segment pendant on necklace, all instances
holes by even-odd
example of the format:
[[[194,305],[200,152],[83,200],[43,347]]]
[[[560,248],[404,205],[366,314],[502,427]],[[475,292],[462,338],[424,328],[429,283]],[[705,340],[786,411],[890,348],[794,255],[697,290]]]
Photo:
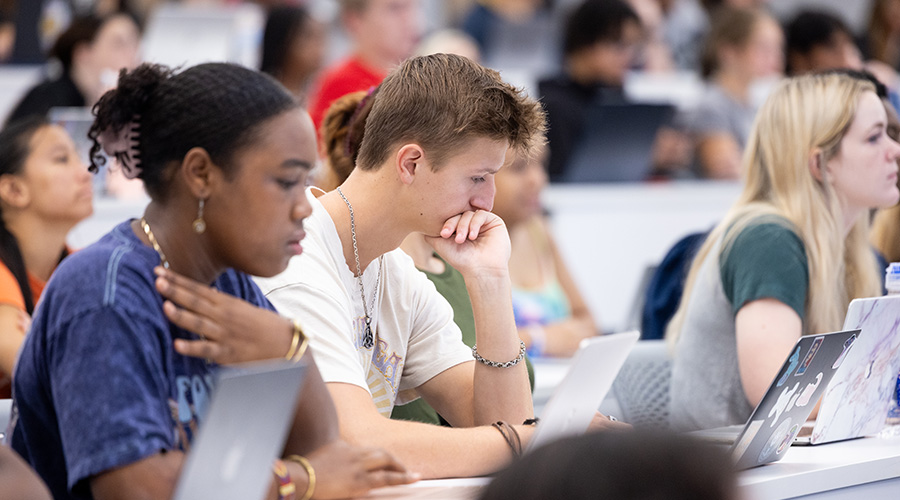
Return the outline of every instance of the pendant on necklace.
[[[371,349],[374,345],[374,340],[372,330],[370,325],[371,323],[371,319],[367,317],[365,321],[366,325],[365,328],[365,332],[363,342],[363,346],[367,349]]]

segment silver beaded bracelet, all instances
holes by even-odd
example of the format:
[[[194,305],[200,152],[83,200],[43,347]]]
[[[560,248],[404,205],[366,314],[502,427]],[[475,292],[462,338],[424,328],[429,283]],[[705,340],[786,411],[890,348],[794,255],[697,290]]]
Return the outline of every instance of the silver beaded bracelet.
[[[488,366],[498,368],[509,368],[515,366],[525,358],[526,348],[524,342],[520,339],[520,349],[518,357],[512,360],[504,362],[498,362],[489,360],[482,357],[477,351],[477,344],[472,346],[472,354],[476,361]]]

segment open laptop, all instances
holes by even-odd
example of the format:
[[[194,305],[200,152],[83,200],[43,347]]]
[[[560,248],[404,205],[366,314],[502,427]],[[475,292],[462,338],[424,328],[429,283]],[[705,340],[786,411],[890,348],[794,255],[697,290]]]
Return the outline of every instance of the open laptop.
[[[273,460],[279,455],[291,423],[306,369],[305,363],[265,362],[222,368],[219,374],[208,412],[198,435],[194,440],[175,491],[174,500],[195,500],[203,498],[214,498],[218,500],[258,500],[264,497],[271,483]]]
[[[568,371],[562,381],[556,388],[543,410],[534,433],[525,450],[527,452],[560,438],[585,432],[601,403],[610,389],[615,378],[640,335],[637,331],[621,333],[589,338],[582,341],[578,351],[574,355]]]
[[[896,379],[900,369],[900,294],[890,296],[856,299],[850,303],[843,329],[859,328],[861,332],[852,350],[848,352],[844,361],[825,390],[815,424],[804,428],[793,444],[819,444],[850,439],[876,434],[884,427],[892,390],[896,389]]]
[[[599,103],[589,106],[580,140],[569,158],[562,182],[637,182],[647,180],[652,172],[653,148],[659,128],[669,121],[674,114],[674,106],[667,104],[641,104],[631,103],[603,104]]]
[[[776,461],[781,459],[806,421],[837,370],[845,361],[861,331],[857,329],[826,334],[804,336],[799,339],[780,369],[778,374],[744,426],[730,426],[691,432],[692,436],[705,440],[731,445],[730,453],[737,471]]]

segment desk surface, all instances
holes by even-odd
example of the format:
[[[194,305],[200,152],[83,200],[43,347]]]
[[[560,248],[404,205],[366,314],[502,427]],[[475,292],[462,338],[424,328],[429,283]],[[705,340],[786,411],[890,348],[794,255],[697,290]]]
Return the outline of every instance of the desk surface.
[[[745,471],[739,475],[739,484],[748,499],[787,498],[819,494],[843,488],[849,488],[900,477],[900,439],[865,438],[850,441],[814,446],[793,446],[781,461]],[[900,498],[899,485],[893,498]]]
[[[838,443],[805,447],[792,447],[781,461],[741,472],[738,477],[739,488],[745,500],[760,500],[825,496],[839,490],[848,494],[842,498],[864,498],[868,500],[900,498],[900,438],[889,439],[867,438]],[[465,478],[424,481],[412,485],[379,489],[362,498],[367,499],[400,498],[441,498],[450,500],[475,499],[480,489],[489,482],[489,478]],[[876,495],[869,495],[860,490],[877,483],[883,486]],[[885,492],[897,493],[889,496]]]

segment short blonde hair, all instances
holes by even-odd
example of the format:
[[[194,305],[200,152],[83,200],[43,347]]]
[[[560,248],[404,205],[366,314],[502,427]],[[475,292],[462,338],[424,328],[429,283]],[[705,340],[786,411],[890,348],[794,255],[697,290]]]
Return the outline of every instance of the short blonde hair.
[[[484,67],[464,57],[448,54],[435,54],[410,58],[389,74],[379,87],[367,120],[356,167],[365,171],[379,168],[388,158],[392,149],[403,143],[417,143],[429,153],[433,168],[439,168],[448,157],[458,152],[473,138],[485,138],[508,141],[511,146],[531,155],[537,142],[542,141],[545,124],[544,112],[538,102],[526,96],[524,91],[504,82],[496,71]]]

